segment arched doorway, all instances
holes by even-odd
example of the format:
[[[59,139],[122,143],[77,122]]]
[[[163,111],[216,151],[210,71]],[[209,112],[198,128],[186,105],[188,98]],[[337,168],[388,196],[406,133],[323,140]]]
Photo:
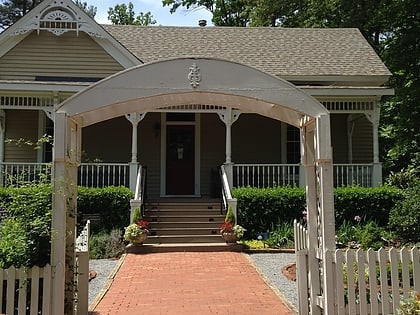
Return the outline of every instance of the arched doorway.
[[[76,189],[77,167],[80,162],[82,128],[92,124],[123,115],[179,106],[217,106],[228,110],[225,119],[230,122],[232,110],[240,110],[261,115],[285,122],[300,129],[302,142],[302,163],[305,167],[308,222],[310,241],[309,247],[315,250],[308,257],[316,262],[315,249],[331,250],[335,248],[334,233],[334,222],[332,170],[329,113],[319,102],[288,82],[244,65],[223,60],[203,58],[181,58],[147,64],[125,70],[99,82],[70,98],[58,106],[55,112],[54,153],[54,178],[53,227],[55,234],[52,244],[52,265],[57,269],[53,284],[53,312],[61,313],[64,308],[65,296],[72,296],[71,289],[65,290],[65,283],[72,282],[74,261],[74,237],[68,237],[74,234],[76,211]],[[324,268],[322,281],[326,284],[329,271]],[[324,284],[323,291],[327,292],[333,289]],[[328,304],[324,308],[328,314]]]

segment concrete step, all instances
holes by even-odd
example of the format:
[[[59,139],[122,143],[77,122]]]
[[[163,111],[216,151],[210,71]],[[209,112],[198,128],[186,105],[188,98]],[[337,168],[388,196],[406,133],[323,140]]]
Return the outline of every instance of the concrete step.
[[[223,222],[225,216],[217,215],[208,215],[194,214],[178,216],[179,215],[167,215],[151,216],[146,213],[145,218],[147,220],[150,222],[185,222]]]
[[[223,220],[217,220],[213,221],[164,221],[156,222],[150,221],[151,223],[149,226],[149,231],[150,229],[159,228],[182,228],[186,229],[193,228],[219,228],[220,226],[223,222]]]
[[[179,235],[190,235],[191,237],[209,235],[217,235],[219,234],[219,230],[218,226],[216,227],[186,227],[188,228],[182,227],[161,227],[160,224],[158,228],[150,227],[149,228],[149,236],[156,236]]]
[[[145,216],[153,217],[162,216],[189,216],[193,215],[208,216],[221,216],[225,216],[219,212],[221,211],[213,210],[203,210],[199,209],[191,210],[180,209],[178,210],[170,209],[166,209],[164,210],[146,210],[145,212]]]
[[[198,201],[186,201],[182,202],[149,202],[146,206],[144,218],[150,222],[149,230],[150,234],[145,244],[164,244],[183,243],[187,244],[202,243],[214,243],[223,244],[224,242],[219,232],[219,226],[224,222],[225,215],[221,214],[220,207],[220,202]]]
[[[153,236],[149,236],[143,244],[157,244],[178,243],[218,243],[220,244],[225,243],[220,234],[212,235],[191,235],[186,234],[182,235],[167,235]]]
[[[140,254],[145,253],[171,252],[213,252],[230,251],[239,252],[243,250],[243,246],[239,244],[213,243],[167,243],[165,244],[153,244],[135,245],[137,246],[129,245],[126,248],[126,253],[138,253]]]

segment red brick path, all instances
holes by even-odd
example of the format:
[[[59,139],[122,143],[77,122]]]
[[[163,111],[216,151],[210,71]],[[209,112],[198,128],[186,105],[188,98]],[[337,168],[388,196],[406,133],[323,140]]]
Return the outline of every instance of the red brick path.
[[[226,315],[236,314],[245,315],[289,315],[293,314],[283,303],[270,287],[266,284],[245,255],[241,253],[233,252],[173,252],[171,253],[132,254],[127,255],[108,292],[97,306],[93,314],[100,315],[174,314],[179,315],[221,314]]]

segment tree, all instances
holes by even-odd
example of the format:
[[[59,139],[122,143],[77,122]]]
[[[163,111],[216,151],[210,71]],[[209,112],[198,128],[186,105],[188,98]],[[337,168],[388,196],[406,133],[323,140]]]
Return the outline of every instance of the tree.
[[[162,2],[163,6],[171,6],[170,10],[171,14],[181,7],[185,7],[188,10],[192,10],[200,8],[204,8],[211,12],[213,15],[212,21],[215,26],[246,26],[250,23],[249,14],[250,3],[256,2],[253,0],[163,0]]]
[[[37,0],[33,1],[29,0],[3,0],[0,6],[0,29],[4,29],[16,22],[20,18],[28,13],[32,9],[43,0]]]
[[[94,18],[96,15],[97,11],[97,7],[96,7],[92,5],[88,5],[88,3],[87,2],[83,2],[80,0],[75,0],[75,4],[80,8],[87,14],[92,18]]]
[[[115,25],[140,25],[144,26],[156,24],[156,20],[154,20],[153,15],[149,12],[144,13],[140,12],[138,16],[135,16],[134,7],[132,2],[128,2],[128,7],[124,4],[118,4],[113,8],[109,8],[108,13],[108,19]]]
[[[393,74],[390,84],[395,88],[395,95],[382,106],[381,134],[384,165],[387,171],[397,172],[406,169],[417,175],[420,175],[420,78],[420,13],[418,0],[406,0],[389,7],[392,12],[389,16],[392,27],[392,33],[385,42],[382,56],[386,64]]]

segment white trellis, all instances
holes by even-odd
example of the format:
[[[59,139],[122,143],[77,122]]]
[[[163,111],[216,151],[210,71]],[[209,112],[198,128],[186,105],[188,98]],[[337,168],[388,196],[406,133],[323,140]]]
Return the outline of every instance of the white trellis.
[[[306,179],[309,240],[309,266],[311,313],[317,315],[323,311],[328,314],[334,302],[330,297],[333,290],[333,284],[325,264],[326,252],[334,249],[334,235],[333,184],[330,136],[330,121],[329,112],[315,99],[288,82],[247,66],[223,60],[204,58],[179,58],[134,67],[121,72],[97,83],[60,104],[55,110],[54,155],[53,166],[54,182],[53,216],[53,229],[56,234],[52,241],[52,257],[51,264],[56,275],[53,281],[53,304],[52,309],[54,314],[71,313],[72,305],[64,305],[65,297],[74,296],[69,285],[73,281],[72,274],[74,265],[74,237],[68,237],[74,233],[76,210],[76,201],[77,167],[80,163],[81,143],[81,131],[83,127],[102,121],[132,113],[143,113],[164,108],[201,104],[223,108],[227,111],[234,109],[258,114],[285,122],[301,129],[302,145],[302,163],[305,167]],[[196,65],[195,77],[199,76],[200,82],[191,85],[189,74],[192,64]]]

